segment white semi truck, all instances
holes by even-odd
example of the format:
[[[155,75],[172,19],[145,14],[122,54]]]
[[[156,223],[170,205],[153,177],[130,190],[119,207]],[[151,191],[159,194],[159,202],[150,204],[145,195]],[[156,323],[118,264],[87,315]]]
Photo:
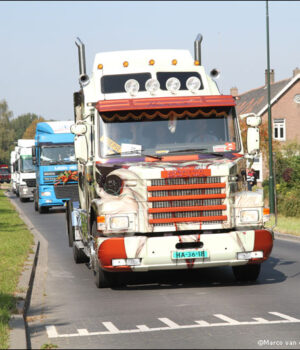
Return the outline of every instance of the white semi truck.
[[[98,288],[126,282],[126,274],[155,270],[197,269],[221,266],[232,266],[234,275],[238,281],[254,281],[258,278],[261,265],[270,255],[273,244],[273,233],[264,226],[269,216],[269,209],[264,207],[262,191],[247,192],[245,184],[246,159],[255,156],[259,150],[259,132],[260,118],[254,115],[247,116],[247,152],[243,148],[238,118],[235,108],[235,99],[230,95],[221,95],[214,79],[218,71],[214,69],[208,75],[201,63],[201,45],[202,37],[199,33],[195,41],[195,58],[187,50],[151,50],[104,52],[96,54],[91,75],[86,74],[84,44],[77,38],[80,90],[74,93],[75,124],[70,127],[75,136],[75,152],[78,163],[79,187],[79,202],[67,202],[66,218],[69,245],[73,247],[75,263],[89,261]]]
[[[36,176],[35,167],[32,162],[32,148],[34,145],[34,139],[20,139],[17,141],[16,154],[16,159],[17,163],[16,170],[16,194],[20,197],[20,201],[24,201],[28,200],[33,199],[33,196],[36,184]]]
[[[16,180],[17,176],[16,167],[17,145],[13,151],[11,151],[10,158],[10,163],[11,181],[11,189],[13,193],[16,193]]]

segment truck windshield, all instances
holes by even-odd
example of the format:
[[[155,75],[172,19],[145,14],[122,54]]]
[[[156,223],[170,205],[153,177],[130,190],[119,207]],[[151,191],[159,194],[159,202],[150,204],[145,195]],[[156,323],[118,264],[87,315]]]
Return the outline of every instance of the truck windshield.
[[[143,155],[162,155],[170,153],[187,153],[192,152],[196,153],[227,152],[236,152],[240,151],[240,141],[238,135],[236,117],[233,107],[222,107],[206,108],[208,107],[199,109],[195,108],[158,111],[156,110],[125,112],[101,113],[100,118],[100,151],[101,157],[127,156],[140,154]]]
[[[59,164],[64,164],[75,163],[75,159],[74,144],[70,144],[68,145],[46,146],[42,146],[41,149],[40,159],[41,161],[41,165],[47,165],[52,164],[50,165]]]
[[[8,170],[9,169],[4,168],[0,168],[0,175],[9,175],[10,174]]]
[[[22,154],[20,159],[21,161],[21,166],[20,168],[21,172],[26,173],[31,172],[35,172],[35,167],[32,162],[32,157],[33,156],[29,155],[22,156]]]

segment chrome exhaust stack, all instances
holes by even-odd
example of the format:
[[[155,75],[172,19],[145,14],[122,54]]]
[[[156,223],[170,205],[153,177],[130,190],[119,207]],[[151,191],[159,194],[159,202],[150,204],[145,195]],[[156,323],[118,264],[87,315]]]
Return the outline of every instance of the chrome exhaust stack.
[[[199,33],[197,36],[195,41],[194,42],[194,55],[195,61],[198,61],[200,66],[201,64],[201,43],[203,38],[201,34]]]
[[[89,78],[87,74],[86,73],[86,68],[85,51],[85,47],[81,40],[77,37],[75,43],[78,48],[79,67],[79,75],[80,73],[79,79],[79,83],[83,86],[87,85],[89,82]]]

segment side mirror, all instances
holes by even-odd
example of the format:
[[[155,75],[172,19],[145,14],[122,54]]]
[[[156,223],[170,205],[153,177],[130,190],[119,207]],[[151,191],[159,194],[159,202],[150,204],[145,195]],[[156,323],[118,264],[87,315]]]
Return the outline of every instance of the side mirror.
[[[259,152],[260,142],[259,128],[255,127],[249,127],[247,130],[247,150],[248,154],[253,155],[254,155]]]
[[[81,162],[86,163],[88,160],[88,147],[86,137],[82,135],[76,135],[75,138],[74,142],[75,154],[76,160],[78,160]]]
[[[260,116],[258,116],[254,114],[250,116],[249,115],[246,119],[246,122],[247,126],[252,127],[258,127],[260,126],[262,121]]]
[[[71,125],[70,129],[71,133],[72,133],[78,136],[84,135],[87,131],[87,128],[85,124],[75,124]]]
[[[34,146],[32,146],[32,162],[35,166],[36,162],[36,147]]]

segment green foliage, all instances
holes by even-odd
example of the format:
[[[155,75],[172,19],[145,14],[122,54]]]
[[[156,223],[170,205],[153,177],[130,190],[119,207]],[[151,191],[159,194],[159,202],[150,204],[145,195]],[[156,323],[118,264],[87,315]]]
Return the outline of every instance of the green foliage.
[[[282,147],[281,150],[276,149],[275,154],[275,177],[276,183],[277,205],[278,213],[288,217],[300,217],[300,145],[295,142],[291,142]],[[263,184],[266,195],[268,194],[269,185],[268,181],[264,181]]]
[[[38,117],[38,118],[32,121],[32,122],[27,128],[24,133],[22,137],[24,139],[34,139],[36,131],[36,127],[37,123],[44,122],[45,120],[44,118],[40,117]]]
[[[18,139],[25,138],[29,139],[34,138],[36,125],[37,122],[45,121],[45,119],[33,113],[29,113],[21,115],[19,117],[12,119],[13,113],[9,109],[6,101],[1,99],[0,104],[0,164],[10,164],[10,154],[13,149],[14,151],[15,144]]]
[[[23,135],[28,126],[32,124],[33,121],[39,118],[36,114],[31,113],[27,113],[27,114],[20,115],[19,117],[12,120],[11,123],[11,127],[14,129],[15,133],[15,139],[17,140],[23,138]]]
[[[13,143],[15,136],[14,131],[10,126],[10,120],[12,117],[12,113],[8,108],[7,102],[5,100],[1,100],[0,103],[0,163],[9,164],[10,154],[14,147]]]

